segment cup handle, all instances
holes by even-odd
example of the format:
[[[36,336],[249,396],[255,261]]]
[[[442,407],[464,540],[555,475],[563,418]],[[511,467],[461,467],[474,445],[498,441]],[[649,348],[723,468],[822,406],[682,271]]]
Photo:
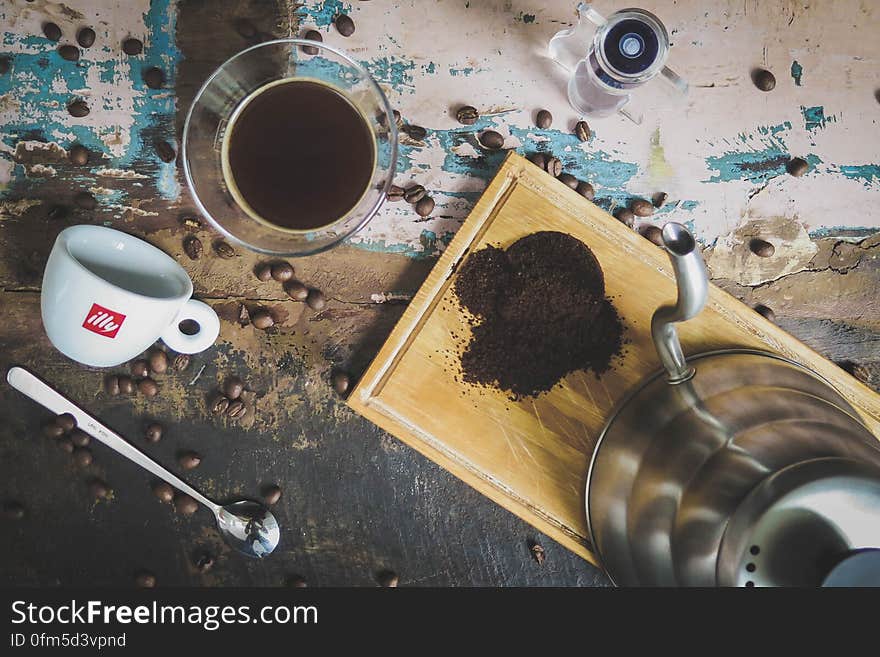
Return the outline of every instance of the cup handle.
[[[220,326],[218,316],[210,306],[198,300],[189,299],[169,326],[164,331],[160,337],[165,344],[177,353],[192,354],[202,351],[213,345],[219,334]],[[179,324],[186,320],[191,320],[199,324],[199,331],[191,336],[180,331]]]

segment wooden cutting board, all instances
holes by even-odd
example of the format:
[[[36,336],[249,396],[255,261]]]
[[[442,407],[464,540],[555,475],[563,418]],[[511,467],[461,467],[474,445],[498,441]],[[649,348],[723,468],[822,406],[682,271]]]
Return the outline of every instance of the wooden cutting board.
[[[351,407],[512,512],[583,557],[594,562],[585,521],[585,485],[587,469],[597,436],[616,402],[639,381],[660,367],[650,336],[650,318],[657,307],[674,300],[676,292],[670,264],[665,252],[525,159],[511,152],[417,294],[348,401]],[[590,246],[604,270],[607,292],[624,321],[628,343],[623,361],[599,379],[590,373],[574,372],[552,390],[534,399],[512,402],[506,394],[461,383],[454,378],[460,371],[458,358],[470,333],[467,317],[452,291],[456,268],[468,254],[490,243],[505,248],[523,236],[542,230],[564,231]],[[880,396],[728,294],[711,285],[706,309],[696,318],[678,326],[685,354],[732,347],[751,347],[775,352],[810,367],[831,382],[860,412],[873,433],[880,431]]]

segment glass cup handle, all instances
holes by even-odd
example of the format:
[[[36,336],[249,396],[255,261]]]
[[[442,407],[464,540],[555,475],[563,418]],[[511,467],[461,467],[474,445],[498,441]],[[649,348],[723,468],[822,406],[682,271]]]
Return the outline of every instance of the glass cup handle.
[[[219,334],[220,326],[218,316],[211,307],[200,301],[189,299],[169,326],[164,330],[160,337],[165,344],[177,353],[192,354],[203,351],[214,344]],[[196,322],[199,327],[199,331],[191,336],[180,331],[179,324],[187,319]]]
[[[667,81],[682,97],[688,93],[689,86],[687,82],[666,65],[660,70],[661,77]]]

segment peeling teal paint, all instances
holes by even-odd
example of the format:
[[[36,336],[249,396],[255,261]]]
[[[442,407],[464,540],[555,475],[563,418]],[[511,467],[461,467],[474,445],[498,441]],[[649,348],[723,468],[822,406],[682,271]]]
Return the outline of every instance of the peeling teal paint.
[[[802,82],[803,68],[795,59],[791,65],[790,74],[794,81],[796,86],[802,86]]]
[[[471,75],[475,72],[475,67],[465,67],[459,68],[453,67],[449,67],[448,71],[449,71],[450,76],[456,77],[459,76],[467,77]]]
[[[152,161],[160,172],[158,188],[163,197],[173,200],[179,195],[179,187],[174,179],[174,165],[160,164],[151,143],[145,144],[141,134],[146,129],[160,130],[170,142],[174,142],[175,95],[166,89],[154,91],[147,88],[141,77],[142,70],[153,65],[161,67],[165,72],[169,88],[173,88],[177,65],[181,56],[174,40],[177,20],[176,3],[172,0],[153,0],[143,19],[150,36],[143,55],[129,58],[120,52],[116,58],[99,62],[91,61],[86,50],[79,62],[66,62],[57,52],[57,45],[42,36],[24,35],[3,31],[2,45],[20,44],[27,51],[11,54],[12,66],[9,74],[0,77],[0,95],[7,94],[21,105],[15,121],[2,126],[0,138],[7,149],[12,150],[17,142],[24,140],[55,142],[66,148],[73,143],[81,143],[91,150],[109,157],[101,165],[113,168],[129,168],[139,162]],[[131,77],[133,90],[133,124],[129,132],[129,145],[120,157],[110,157],[99,131],[68,116],[65,107],[76,95],[70,91],[87,87],[86,79],[89,69],[97,70],[99,79],[107,84],[121,77]],[[23,176],[23,169],[17,165],[13,170],[13,184]],[[6,8],[0,10],[0,24],[9,25]],[[78,181],[87,185],[96,183],[94,176]],[[93,113],[113,108],[92,105]],[[101,44],[101,52],[111,52],[109,45]]]
[[[801,110],[804,117],[805,127],[808,131],[813,131],[824,128],[828,122],[836,122],[838,117],[831,115],[826,117],[823,106],[817,106],[809,107],[801,106]]]
[[[300,6],[297,10],[301,16],[305,16],[317,27],[327,27],[332,25],[336,16],[342,14],[348,14],[351,10],[351,5],[337,0],[324,0],[312,6],[306,5]]]
[[[703,182],[716,183],[742,180],[760,184],[766,182],[772,178],[786,173],[786,166],[791,157],[785,150],[774,147],[769,147],[763,150],[743,152],[729,152],[719,156],[711,156],[706,159],[707,168],[717,173]],[[801,155],[813,168],[822,161],[816,154]]]
[[[372,59],[362,62],[376,81],[390,86],[399,92],[406,88],[413,93],[413,73],[416,62],[393,56],[387,56]]]
[[[360,240],[356,238],[351,243],[354,247],[373,252],[399,254],[416,259],[423,259],[437,256],[439,251],[450,243],[454,237],[455,233],[451,231],[447,231],[438,236],[433,230],[423,230],[419,237],[419,247],[405,243],[389,243],[385,240]]]
[[[434,74],[436,70],[436,66],[434,62],[430,62],[426,65],[422,65],[422,71],[427,74]]]
[[[839,173],[849,179],[857,181],[862,181],[866,187],[880,183],[880,165],[876,164],[865,164],[861,165],[834,165],[828,168],[830,173]]]

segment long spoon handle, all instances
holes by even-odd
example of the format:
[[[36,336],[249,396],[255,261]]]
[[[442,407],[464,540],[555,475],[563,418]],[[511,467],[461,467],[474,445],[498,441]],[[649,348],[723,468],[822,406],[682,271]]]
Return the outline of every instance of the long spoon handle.
[[[181,479],[150,458],[119,435],[110,429],[27,370],[17,366],[9,369],[7,373],[7,380],[10,385],[57,415],[68,413],[75,418],[78,428],[179,490],[189,495],[212,510],[216,514],[221,508]]]

